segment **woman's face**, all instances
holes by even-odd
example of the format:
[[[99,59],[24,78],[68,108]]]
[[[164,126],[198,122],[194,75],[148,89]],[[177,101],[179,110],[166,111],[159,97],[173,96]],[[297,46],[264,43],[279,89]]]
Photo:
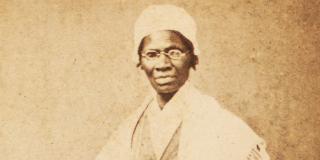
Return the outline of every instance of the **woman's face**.
[[[188,48],[183,42],[180,36],[178,36],[175,32],[169,31],[159,31],[149,35],[143,40],[142,45],[141,54],[152,52],[161,52],[159,57],[151,60],[144,56],[141,56],[141,67],[145,72],[151,84],[155,90],[159,93],[173,93],[179,90],[179,89],[185,82],[188,79],[190,67],[191,67],[192,53],[189,53]],[[172,59],[168,56],[162,53],[170,50],[178,50],[182,52],[182,56],[176,59]]]

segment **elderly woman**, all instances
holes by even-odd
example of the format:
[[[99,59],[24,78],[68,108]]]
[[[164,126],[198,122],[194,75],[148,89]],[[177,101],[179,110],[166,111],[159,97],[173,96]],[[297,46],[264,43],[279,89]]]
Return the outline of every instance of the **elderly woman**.
[[[183,9],[170,5],[149,6],[140,16],[135,25],[135,51],[134,55],[139,67],[145,72],[154,90],[154,95],[147,97],[141,108],[120,126],[117,132],[114,133],[109,142],[104,148],[98,156],[96,160],[215,160],[257,160],[266,160],[270,157],[266,154],[264,141],[258,136],[241,120],[229,112],[220,107],[214,98],[202,94],[188,82],[189,74],[190,69],[194,69],[198,63],[198,56],[199,52],[196,37],[196,26],[192,18]]]

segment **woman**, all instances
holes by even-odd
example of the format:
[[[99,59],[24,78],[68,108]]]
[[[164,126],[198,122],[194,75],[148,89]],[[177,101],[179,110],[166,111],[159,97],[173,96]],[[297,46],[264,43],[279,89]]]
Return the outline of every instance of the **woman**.
[[[135,55],[139,67],[145,72],[155,92],[149,97],[147,97],[140,109],[127,120],[111,138],[110,141],[104,148],[98,156],[97,160],[194,160],[204,160],[213,159],[222,160],[257,159],[266,160],[270,157],[266,154],[264,141],[258,136],[241,120],[234,115],[220,107],[214,98],[204,95],[191,85],[188,81],[190,68],[194,69],[198,63],[198,56],[199,52],[196,37],[196,26],[193,20],[183,9],[170,5],[158,5],[147,8],[140,16],[135,25]]]

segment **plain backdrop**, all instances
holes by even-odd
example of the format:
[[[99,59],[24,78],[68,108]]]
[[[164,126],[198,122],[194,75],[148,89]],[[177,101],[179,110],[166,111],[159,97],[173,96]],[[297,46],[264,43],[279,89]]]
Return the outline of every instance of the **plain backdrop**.
[[[227,1],[215,0],[154,0],[150,1],[106,0],[0,0],[0,160],[93,160],[103,146],[114,129],[139,106],[147,93],[149,84],[143,72],[137,68],[131,60],[131,54],[133,47],[133,25],[140,12],[150,4],[170,3],[185,8],[194,18],[198,26],[198,39],[201,51],[200,62],[196,71],[192,71],[191,82],[203,92],[216,98],[222,106],[228,109],[246,121],[268,144],[268,152],[273,160],[315,160],[320,158],[320,117],[320,59],[319,38],[320,34],[319,1],[313,0],[306,1],[302,0],[243,0]]]

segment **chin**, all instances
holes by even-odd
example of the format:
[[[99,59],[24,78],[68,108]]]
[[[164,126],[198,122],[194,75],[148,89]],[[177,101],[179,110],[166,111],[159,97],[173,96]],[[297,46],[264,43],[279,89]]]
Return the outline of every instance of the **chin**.
[[[179,87],[175,86],[158,86],[154,89],[156,89],[157,93],[164,94],[174,93],[178,91],[179,89]]]

